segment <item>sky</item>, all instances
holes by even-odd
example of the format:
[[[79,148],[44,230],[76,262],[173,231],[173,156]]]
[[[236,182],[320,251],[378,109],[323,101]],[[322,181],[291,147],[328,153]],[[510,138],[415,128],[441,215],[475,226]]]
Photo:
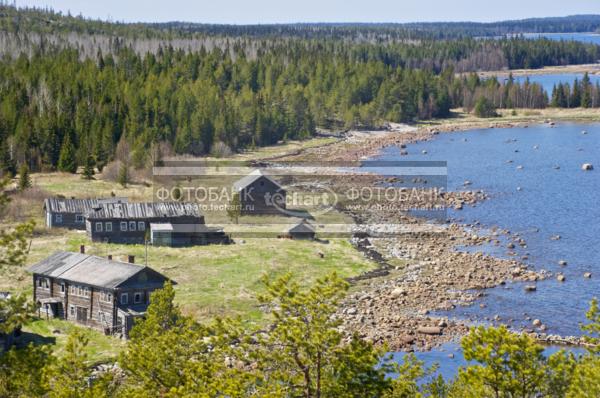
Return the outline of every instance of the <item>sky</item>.
[[[161,0],[15,0],[18,6],[50,7],[55,10],[97,19],[132,22],[140,21],[150,22],[180,21],[210,23],[249,24],[286,23],[293,22],[411,22],[434,21],[473,21],[484,22],[535,17],[560,16],[579,14],[600,14],[600,0],[406,0]]]

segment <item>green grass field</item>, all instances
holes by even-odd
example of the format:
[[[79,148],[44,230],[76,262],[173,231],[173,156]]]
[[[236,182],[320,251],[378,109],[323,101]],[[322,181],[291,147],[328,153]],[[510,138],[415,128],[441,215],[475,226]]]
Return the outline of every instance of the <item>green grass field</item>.
[[[214,245],[185,248],[147,247],[147,264],[177,282],[175,299],[184,312],[203,322],[216,317],[240,317],[244,322],[261,324],[265,319],[255,297],[262,289],[261,277],[266,274],[275,277],[289,272],[301,284],[308,286],[315,280],[334,271],[344,278],[374,268],[375,264],[368,260],[345,239],[332,239],[328,241],[301,241],[272,238],[236,238],[233,245]],[[14,195],[7,220],[0,226],[9,228],[14,222],[32,218],[38,223],[32,240],[27,265],[31,265],[58,250],[78,251],[81,244],[86,245],[86,253],[101,256],[112,254],[115,260],[125,260],[128,255],[135,255],[137,264],[146,264],[146,247],[142,245],[123,245],[96,243],[89,241],[84,231],[45,228],[42,206],[43,197],[54,195],[85,197],[128,196],[132,201],[149,200],[152,196],[152,186],[146,183],[133,184],[126,188],[100,178],[90,181],[83,180],[79,175],[56,173],[33,174],[33,189],[24,194]],[[56,351],[60,354],[69,331],[78,326],[59,320],[36,320],[25,328],[27,339],[56,345]],[[125,344],[121,341],[89,329],[86,333],[90,341],[88,352],[92,361],[101,361],[113,358]],[[334,139],[316,139],[305,142],[285,144],[237,155],[236,159],[254,159],[278,156],[308,147],[330,143]],[[32,293],[32,277],[23,269],[0,269],[0,290]],[[328,214],[315,222],[333,220],[344,222],[349,221],[340,214]],[[277,223],[282,221],[268,219],[264,221]]]

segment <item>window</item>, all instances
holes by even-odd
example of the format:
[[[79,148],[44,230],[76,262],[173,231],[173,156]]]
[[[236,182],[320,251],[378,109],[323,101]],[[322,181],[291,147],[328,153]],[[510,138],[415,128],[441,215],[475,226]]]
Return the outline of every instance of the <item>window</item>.
[[[105,228],[106,232],[112,232],[112,222],[106,222],[105,224]]]
[[[136,292],[134,295],[134,303],[137,304],[141,303],[142,301],[143,293],[139,292]]]
[[[124,304],[128,304],[128,293],[122,293],[120,297],[120,303],[124,305]]]
[[[84,222],[84,218],[83,215],[79,214],[78,213],[75,217],[76,221],[76,223],[82,223]]]
[[[112,302],[112,293],[108,292],[102,291],[100,295],[100,300],[104,302],[108,302],[108,303]]]
[[[56,223],[62,223],[63,221],[63,219],[62,214],[57,214],[56,213],[55,218]]]
[[[70,285],[69,289],[69,293],[73,295],[84,297],[90,297],[90,295],[91,291],[89,287],[86,287],[74,285]]]
[[[102,232],[103,228],[103,224],[101,222],[97,222],[95,225],[95,228],[96,232]]]
[[[129,230],[132,231],[136,231],[136,222],[134,221],[130,221],[129,224]]]
[[[127,222],[124,221],[120,223],[120,230],[123,231],[127,231]]]
[[[69,310],[70,316],[73,316],[74,317],[76,313],[75,308],[75,306],[71,305],[70,304]]]
[[[61,283],[60,286],[60,291],[63,295],[65,293],[66,289],[66,287],[64,283]]]
[[[138,230],[140,231],[144,231],[145,229],[145,223],[143,221],[139,221],[141,222],[138,222]]]
[[[39,278],[38,281],[38,287],[42,289],[49,289],[50,285],[49,280],[46,278]]]
[[[104,323],[111,322],[111,317],[109,313],[104,313],[106,312],[99,311],[98,314],[98,319],[99,321]]]

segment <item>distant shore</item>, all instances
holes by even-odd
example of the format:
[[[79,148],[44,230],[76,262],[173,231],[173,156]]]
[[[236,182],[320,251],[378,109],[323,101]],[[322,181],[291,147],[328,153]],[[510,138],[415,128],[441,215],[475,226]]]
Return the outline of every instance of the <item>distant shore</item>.
[[[488,71],[478,72],[479,76],[484,78],[495,77],[508,77],[511,72],[515,77],[520,76],[543,75],[568,73],[575,74],[586,73],[593,75],[600,75],[600,63],[595,63],[593,64],[572,65],[560,66],[552,66],[536,69],[520,69],[512,70],[504,69],[506,70]]]

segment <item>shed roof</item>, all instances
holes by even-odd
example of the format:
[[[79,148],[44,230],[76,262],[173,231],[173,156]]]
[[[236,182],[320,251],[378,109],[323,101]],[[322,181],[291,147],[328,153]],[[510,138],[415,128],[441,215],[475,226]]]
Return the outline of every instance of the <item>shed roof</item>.
[[[106,203],[125,203],[129,200],[125,197],[103,198],[93,199],[59,198],[55,197],[53,198],[46,198],[44,201],[44,208],[49,211],[55,213],[85,213],[94,208]]]
[[[148,267],[135,264],[110,260],[97,256],[68,252],[60,251],[53,254],[49,257],[31,266],[28,270],[35,274],[61,279],[72,282],[105,288],[113,289],[118,287],[126,282],[142,271],[147,270],[159,275],[167,281],[167,278]]]
[[[239,191],[245,188],[261,178],[265,178],[280,188],[281,188],[280,184],[279,184],[267,175],[265,175],[261,170],[257,169],[246,176],[234,182],[233,186],[235,190]]]
[[[147,219],[155,218],[194,217],[202,217],[198,204],[181,202],[147,202],[145,203],[104,203],[97,207],[92,209],[86,214],[89,219]]]
[[[289,233],[314,233],[316,228],[305,219],[302,220],[302,221],[291,228],[290,227]]]

